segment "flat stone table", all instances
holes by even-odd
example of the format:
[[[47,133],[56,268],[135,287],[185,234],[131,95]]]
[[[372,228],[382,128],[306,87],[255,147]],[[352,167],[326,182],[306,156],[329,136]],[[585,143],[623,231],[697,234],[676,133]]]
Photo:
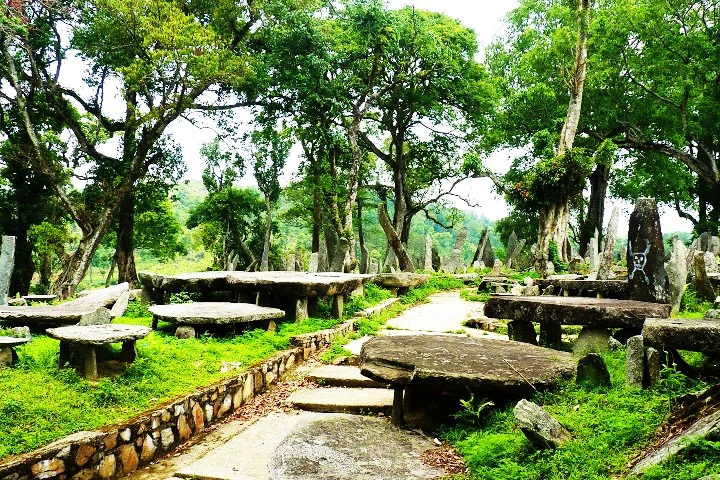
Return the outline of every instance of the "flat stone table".
[[[60,352],[58,364],[61,369],[69,361],[71,352],[76,350],[83,356],[85,377],[89,380],[97,380],[97,364],[96,347],[108,344],[122,342],[120,360],[131,364],[136,358],[135,341],[149,335],[151,328],[143,326],[119,324],[105,324],[103,325],[71,326],[47,329],[47,335],[60,341]]]
[[[0,336],[0,369],[4,366],[10,366],[16,363],[18,359],[15,347],[26,343],[32,340],[28,337],[19,337]]]
[[[582,297],[531,296],[525,297],[496,295],[489,298],[484,307],[486,317],[511,320],[508,329],[510,338],[536,344],[535,334],[531,321],[540,323],[541,343],[548,346],[555,346],[560,342],[561,332],[561,325],[580,325],[598,328],[628,328],[640,331],[646,318],[666,318],[670,316],[671,305],[626,300],[602,299]]]
[[[394,423],[400,425],[407,421],[412,424],[426,426],[442,419],[443,415],[459,408],[459,399],[468,399],[472,393],[477,399],[487,399],[497,402],[504,402],[531,394],[536,390],[553,387],[563,378],[572,376],[577,368],[571,354],[513,341],[446,335],[409,335],[405,336],[382,336],[367,341],[362,348],[360,358],[361,373],[376,381],[391,384],[395,390],[392,417]]]
[[[293,318],[298,321],[307,318],[316,305],[318,298],[323,297],[333,297],[332,314],[335,318],[341,318],[344,306],[344,296],[362,287],[373,275],[368,275],[337,273],[332,272],[314,273],[283,271],[272,271],[268,272],[229,272],[228,279],[229,284],[234,288],[239,301],[250,301],[254,300],[254,294],[258,294],[258,304],[284,310],[289,318]]]
[[[405,294],[410,288],[419,286],[427,283],[431,276],[428,274],[422,274],[410,272],[398,272],[396,273],[380,273],[373,276],[369,281],[369,282],[392,291],[396,296]]]
[[[643,340],[645,345],[655,348],[660,351],[685,350],[700,352],[712,355],[720,355],[720,321],[716,320],[672,318],[674,319],[649,318],[645,321],[642,331]]]
[[[179,325],[185,325],[194,327],[205,325],[224,325],[240,323],[261,322],[270,322],[268,328],[274,330],[274,320],[284,317],[285,312],[278,309],[258,306],[253,304],[220,302],[197,302],[184,304],[158,305],[152,306],[148,309],[153,313],[152,328],[156,329],[159,320]]]
[[[208,271],[204,272],[194,272],[175,275],[164,275],[147,272],[139,272],[138,277],[141,283],[145,296],[156,304],[168,303],[171,294],[183,292],[196,293],[200,294],[204,300],[209,300],[212,295],[217,292],[227,292],[230,296],[233,289],[228,282],[229,271]]]
[[[20,297],[28,301],[26,302],[31,302],[48,303],[58,298],[58,296],[53,294],[46,295],[42,295],[38,294],[39,295],[27,295]]]

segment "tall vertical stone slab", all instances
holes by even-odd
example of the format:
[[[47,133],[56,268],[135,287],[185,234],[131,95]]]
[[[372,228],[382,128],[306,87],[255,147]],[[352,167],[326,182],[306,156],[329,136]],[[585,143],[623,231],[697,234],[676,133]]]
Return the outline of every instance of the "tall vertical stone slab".
[[[688,254],[687,249],[682,241],[676,236],[672,236],[672,250],[670,259],[666,267],[669,283],[669,296],[673,315],[679,311],[681,299],[686,287],[688,271],[686,260]]]
[[[370,254],[366,246],[364,244],[361,248],[361,256],[359,269],[361,274],[366,274],[370,273]]]
[[[506,254],[508,258],[510,257],[517,247],[518,245],[518,240],[515,231],[512,231],[508,239],[508,241],[506,249]]]
[[[612,270],[615,240],[617,233],[620,211],[618,207],[615,207],[612,212],[606,233],[605,240],[605,245],[600,262],[597,278],[599,280],[604,280],[612,278],[614,275]]]
[[[310,254],[309,266],[308,271],[311,273],[316,273],[318,272],[319,262],[319,254],[318,252],[314,252]]]
[[[485,242],[487,241],[487,236],[488,228],[484,228],[481,234],[474,254],[472,259],[472,263],[476,262],[481,260],[482,250],[483,252]]]
[[[592,237],[590,240],[587,251],[587,255],[589,267],[591,272],[598,272],[599,266],[598,238]]]
[[[15,236],[2,236],[2,244],[0,248],[0,305],[7,305],[7,303],[10,282],[14,266]]]
[[[327,247],[325,239],[321,238],[319,243],[318,258],[318,267],[317,271],[320,272],[328,271],[329,267],[329,263],[328,256]]]
[[[331,266],[331,271],[336,272],[344,272],[345,258],[349,251],[349,241],[345,238],[339,238],[335,251],[335,255],[332,261]]]
[[[526,239],[522,239],[511,254],[507,263],[507,268],[517,268],[518,259],[526,243]]]
[[[432,269],[435,271],[439,271],[441,267],[441,262],[439,253],[436,247],[433,244],[432,249]]]
[[[462,257],[462,252],[468,233],[467,229],[463,227],[456,238],[454,247],[449,259],[443,267],[443,270],[449,273],[453,273],[458,270],[461,270],[465,266]]]
[[[659,215],[655,198],[639,198],[629,220],[627,259],[628,276],[630,299],[634,300],[661,303],[669,303],[669,282],[664,263],[665,254]]]
[[[427,234],[425,240],[425,252],[424,265],[424,269],[428,271],[433,270],[432,259],[432,236],[429,234]]]
[[[715,297],[714,289],[707,274],[706,256],[706,252],[701,251],[695,253],[693,264],[695,274],[694,285],[698,299],[706,301],[712,301]]]
[[[494,265],[496,257],[492,248],[490,240],[490,232],[486,229],[482,243],[483,243],[483,247],[481,252],[480,259],[486,266]]]

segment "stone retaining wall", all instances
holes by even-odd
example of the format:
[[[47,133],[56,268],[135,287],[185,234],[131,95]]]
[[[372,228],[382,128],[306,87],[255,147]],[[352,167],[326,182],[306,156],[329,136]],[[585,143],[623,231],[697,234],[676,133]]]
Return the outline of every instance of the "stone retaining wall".
[[[332,329],[320,331],[291,338],[293,348],[278,353],[261,364],[237,376],[170,401],[160,408],[140,414],[126,422],[96,430],[79,432],[59,440],[45,447],[11,459],[0,465],[0,480],[27,480],[58,479],[87,480],[119,478],[132,472],[156,458],[173,450],[192,436],[202,432],[205,428],[226,416],[274,383],[286,372],[337,337],[351,333],[354,321],[347,321]]]

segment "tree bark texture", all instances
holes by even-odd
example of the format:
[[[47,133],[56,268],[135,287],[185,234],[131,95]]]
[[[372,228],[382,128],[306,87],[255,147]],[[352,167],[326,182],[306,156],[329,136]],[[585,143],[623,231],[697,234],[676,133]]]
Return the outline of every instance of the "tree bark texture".
[[[266,225],[264,239],[263,250],[261,260],[260,270],[264,272],[269,270],[269,253],[271,241],[272,227],[272,203],[269,197],[266,194],[265,198],[266,210]]]
[[[129,192],[120,199],[120,209],[118,213],[117,246],[116,244],[115,260],[117,265],[118,275],[118,283],[122,283],[127,282],[131,289],[139,288],[139,283],[134,258],[134,194]]]
[[[379,221],[388,239],[388,242],[393,250],[398,259],[399,264],[401,271],[414,272],[415,270],[413,263],[408,254],[404,246],[391,223],[384,203],[379,203],[378,208],[378,213]]]
[[[582,225],[581,230],[579,243],[582,249],[587,245],[594,234],[595,228],[601,233],[604,220],[604,205],[610,178],[611,167],[606,165],[598,164],[590,177],[590,196],[587,216]]]

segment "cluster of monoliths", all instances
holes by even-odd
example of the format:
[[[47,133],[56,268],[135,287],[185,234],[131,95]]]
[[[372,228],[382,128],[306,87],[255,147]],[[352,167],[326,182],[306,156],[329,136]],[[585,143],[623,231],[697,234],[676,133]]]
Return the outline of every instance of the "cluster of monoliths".
[[[661,303],[669,303],[670,298],[668,276],[665,269],[665,254],[659,215],[655,198],[639,198],[629,220],[627,256],[628,280],[631,300]]]

